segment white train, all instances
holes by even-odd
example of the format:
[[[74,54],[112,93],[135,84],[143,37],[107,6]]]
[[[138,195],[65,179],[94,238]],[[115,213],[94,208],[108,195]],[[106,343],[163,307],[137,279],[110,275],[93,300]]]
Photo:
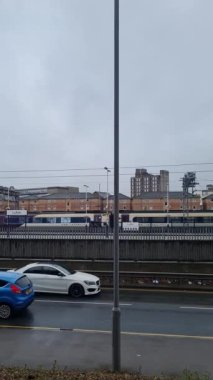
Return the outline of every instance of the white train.
[[[187,215],[182,212],[169,212],[168,214],[165,212],[149,212],[121,213],[119,216],[119,220],[120,226],[128,225],[132,228],[137,226],[142,227],[160,227],[169,226],[173,227],[186,226],[197,227],[206,226],[213,227],[213,211],[207,212],[202,211],[200,212],[189,212]],[[88,226],[92,227],[102,227],[108,225],[113,226],[113,218],[112,214],[108,215],[99,213],[65,213],[42,213],[34,216],[29,220],[27,220],[25,224],[29,227],[69,227],[84,227]]]

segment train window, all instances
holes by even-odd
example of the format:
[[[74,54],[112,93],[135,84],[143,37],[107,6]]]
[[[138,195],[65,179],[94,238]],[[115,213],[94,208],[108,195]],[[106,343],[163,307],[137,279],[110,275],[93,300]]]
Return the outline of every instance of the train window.
[[[56,218],[54,217],[50,217],[46,218],[46,223],[56,223]]]
[[[90,221],[90,217],[72,217],[71,219],[71,223],[86,223],[86,219],[88,223]]]
[[[211,218],[204,217],[199,219],[202,219],[202,223],[210,223],[211,222]]]
[[[203,223],[203,218],[201,217],[198,217],[194,218],[195,223]]]
[[[144,223],[150,223],[152,222],[152,218],[148,217],[134,217],[133,220],[133,222]]]
[[[42,219],[40,218],[32,218],[32,222],[35,223],[41,223],[42,221]],[[29,222],[30,222],[30,221],[29,220]]]
[[[153,223],[166,223],[166,218],[164,217],[153,217],[152,220]]]
[[[71,222],[71,218],[69,217],[61,217],[60,220],[61,223],[70,223]]]
[[[181,217],[172,218],[170,217],[171,224],[172,223],[183,223],[183,218]]]

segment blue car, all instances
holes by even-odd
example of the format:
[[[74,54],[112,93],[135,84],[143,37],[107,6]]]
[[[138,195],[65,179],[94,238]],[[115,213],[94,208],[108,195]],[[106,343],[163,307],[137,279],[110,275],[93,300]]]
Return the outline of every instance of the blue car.
[[[20,273],[14,272],[0,272],[0,318],[4,319],[8,319],[12,313],[16,311],[25,309],[33,302],[34,298],[34,292],[33,287],[31,282],[26,275]]]

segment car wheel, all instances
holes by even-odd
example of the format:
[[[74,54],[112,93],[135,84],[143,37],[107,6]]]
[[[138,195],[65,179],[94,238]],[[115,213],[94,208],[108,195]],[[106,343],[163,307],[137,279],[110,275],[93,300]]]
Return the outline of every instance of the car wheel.
[[[0,304],[0,318],[3,319],[8,319],[11,315],[12,311],[11,307],[7,304]]]
[[[73,284],[69,289],[69,294],[71,297],[78,298],[83,296],[84,295],[84,291],[83,287],[79,284]]]

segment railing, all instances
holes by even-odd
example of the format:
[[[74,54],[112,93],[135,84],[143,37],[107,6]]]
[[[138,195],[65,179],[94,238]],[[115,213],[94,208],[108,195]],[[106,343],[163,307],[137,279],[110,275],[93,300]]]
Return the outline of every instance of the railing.
[[[15,228],[11,226],[4,227],[0,227],[0,239],[67,239],[71,240],[75,239],[106,240],[106,239],[113,240],[113,230],[106,227],[99,228],[81,227],[47,227],[49,226],[41,227],[33,227],[33,228],[26,226]],[[144,227],[137,231],[120,229],[119,234],[119,239],[122,240],[213,240],[213,227],[189,227],[186,226],[182,227]]]

